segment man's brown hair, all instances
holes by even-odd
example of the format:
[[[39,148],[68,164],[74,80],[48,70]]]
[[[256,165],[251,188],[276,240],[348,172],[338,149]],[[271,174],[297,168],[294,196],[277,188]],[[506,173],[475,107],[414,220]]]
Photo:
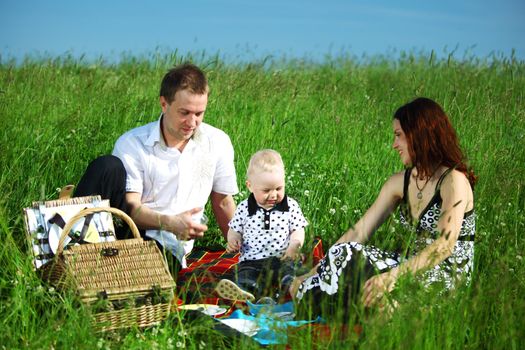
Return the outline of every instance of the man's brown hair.
[[[164,77],[161,83],[160,96],[164,97],[168,103],[173,102],[176,92],[182,90],[188,90],[195,94],[204,94],[208,93],[208,84],[207,79],[203,71],[196,66],[190,63],[184,63],[169,70]]]

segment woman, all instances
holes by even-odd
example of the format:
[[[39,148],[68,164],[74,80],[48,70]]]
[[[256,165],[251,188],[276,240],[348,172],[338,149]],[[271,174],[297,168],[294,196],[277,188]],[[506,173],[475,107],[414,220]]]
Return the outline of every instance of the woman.
[[[412,274],[422,278],[425,283],[441,282],[451,289],[459,278],[469,280],[473,262],[475,222],[473,190],[476,178],[472,171],[468,170],[454,130],[442,108],[435,102],[426,98],[419,98],[398,109],[394,115],[393,124],[394,140],[393,147],[399,154],[401,161],[407,169],[391,176],[383,186],[376,200],[354,227],[348,230],[329,250],[325,258],[309,273],[294,280],[290,289],[291,296],[299,300],[308,295],[314,302],[308,304],[317,312],[323,313],[319,307],[325,304],[334,305],[334,301],[339,301],[336,307],[339,311],[342,301],[345,311],[360,293],[362,304],[367,307],[382,304],[383,295],[393,289],[399,277],[405,274]],[[415,240],[409,251],[402,255],[363,245],[373,233],[399,206],[400,223],[414,233]],[[366,281],[362,286],[360,281]]]

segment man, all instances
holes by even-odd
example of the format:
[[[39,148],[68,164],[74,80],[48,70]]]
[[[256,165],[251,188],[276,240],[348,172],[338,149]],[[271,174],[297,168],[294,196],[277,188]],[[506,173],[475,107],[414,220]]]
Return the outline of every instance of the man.
[[[100,171],[100,166],[90,166],[92,174],[108,173],[108,168],[116,168],[120,171],[109,171],[114,178],[121,170],[119,158],[125,167],[125,190],[113,186],[110,193],[104,197],[101,190],[94,192],[90,187],[94,180],[88,176],[89,168],[77,188],[76,195],[84,195],[94,193],[100,194],[105,198],[113,198],[111,205],[125,208],[139,228],[145,231],[145,236],[156,240],[175,255],[183,267],[185,267],[184,255],[192,250],[194,238],[202,237],[207,229],[206,225],[200,223],[206,202],[210,199],[213,212],[224,236],[227,237],[228,223],[236,209],[232,195],[238,192],[234,163],[234,153],[230,139],[224,132],[203,122],[208,99],[209,89],[206,77],[199,68],[191,64],[184,64],[170,70],[163,78],[160,90],[160,104],[162,111],[159,120],[126,132],[116,142],[113,153],[118,159],[110,156],[102,157],[104,171]],[[90,186],[84,184],[86,176],[89,180]],[[122,181],[120,176],[117,183]]]

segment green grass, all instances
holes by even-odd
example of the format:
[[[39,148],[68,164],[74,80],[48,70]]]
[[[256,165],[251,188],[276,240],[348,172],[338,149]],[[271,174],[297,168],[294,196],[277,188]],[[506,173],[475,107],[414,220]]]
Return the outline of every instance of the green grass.
[[[404,303],[387,323],[379,317],[370,317],[364,324],[363,338],[333,339],[326,347],[401,348],[431,349],[463,348],[518,349],[525,338],[525,187],[525,63],[511,58],[502,58],[458,60],[452,57],[442,60],[430,56],[406,54],[395,60],[377,57],[361,62],[350,59],[329,59],[321,65],[305,61],[267,59],[246,64],[226,64],[213,56],[184,57],[168,55],[137,59],[130,57],[116,66],[101,62],[88,63],[67,57],[27,60],[19,65],[0,61],[0,187],[2,191],[0,198],[0,319],[2,323],[0,345],[6,348],[78,348],[82,349],[129,348],[218,348],[237,345],[210,331],[206,325],[181,323],[175,315],[160,326],[145,330],[130,330],[102,336],[91,332],[84,310],[73,295],[61,294],[42,284],[33,272],[25,240],[22,210],[35,200],[56,198],[58,187],[78,181],[88,162],[98,156],[110,153],[117,137],[125,131],[159,118],[158,85],[165,71],[174,64],[191,59],[207,71],[212,90],[205,121],[229,133],[235,149],[239,184],[242,190],[236,201],[245,197],[244,176],[249,155],[261,148],[274,148],[282,153],[287,169],[287,193],[298,200],[310,224],[307,229],[307,241],[319,234],[327,246],[358,219],[373,201],[386,177],[402,168],[397,155],[392,149],[391,118],[396,108],[417,96],[425,96],[437,100],[449,115],[480,181],[475,190],[477,218],[476,266],[471,286],[461,288],[451,295],[439,296],[411,284],[399,287]],[[372,239],[375,244],[385,247],[397,246],[404,234],[390,221],[381,227]],[[300,332],[290,340],[294,348],[311,348],[313,340]],[[210,231],[201,244],[224,243],[213,221]]]

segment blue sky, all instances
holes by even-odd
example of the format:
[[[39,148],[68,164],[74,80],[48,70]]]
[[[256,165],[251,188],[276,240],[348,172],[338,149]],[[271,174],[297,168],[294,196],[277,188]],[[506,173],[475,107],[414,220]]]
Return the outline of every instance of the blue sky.
[[[492,52],[508,57],[515,48],[518,59],[525,60],[525,0],[450,0],[428,1],[402,0],[353,1],[269,0],[262,1],[208,0],[179,1],[157,0],[92,0],[88,1],[60,0],[0,0],[0,51],[2,58],[20,58],[26,55],[61,55],[68,53],[78,56],[84,54],[89,58],[104,57],[108,59],[118,58],[123,51],[138,56],[158,51],[165,52],[177,49],[181,53],[203,51],[210,54],[218,53],[226,59],[247,61],[268,55],[320,59],[328,54],[342,54],[359,57],[380,54],[395,55],[401,51],[434,51],[441,56],[456,50],[454,56],[461,59],[465,54],[486,57]]]

